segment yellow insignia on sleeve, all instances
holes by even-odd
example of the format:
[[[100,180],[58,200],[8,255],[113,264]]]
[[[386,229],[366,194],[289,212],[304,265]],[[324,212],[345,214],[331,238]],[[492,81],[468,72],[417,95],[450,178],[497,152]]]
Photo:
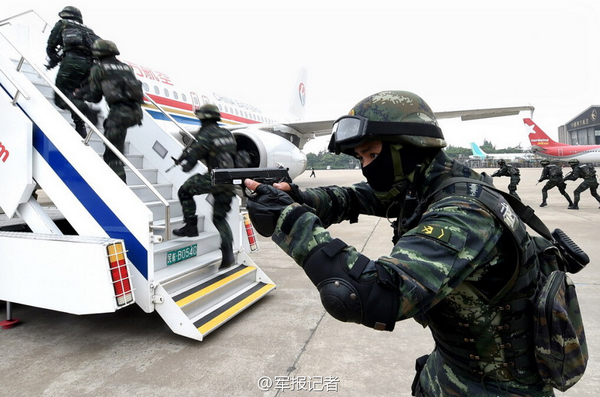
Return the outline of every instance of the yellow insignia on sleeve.
[[[450,231],[444,228],[438,226],[428,225],[421,225],[417,231],[417,234],[423,235],[425,236],[434,238],[445,242],[449,242],[451,235]]]

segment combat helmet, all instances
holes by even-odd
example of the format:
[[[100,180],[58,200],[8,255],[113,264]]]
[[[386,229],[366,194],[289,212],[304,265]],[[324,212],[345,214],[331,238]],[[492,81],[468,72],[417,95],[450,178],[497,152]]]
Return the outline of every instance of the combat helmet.
[[[568,162],[568,164],[572,166],[576,166],[580,164],[580,161],[577,159],[570,159]]]
[[[77,8],[73,6],[66,6],[58,14],[60,18],[69,19],[75,20],[81,23],[83,22],[82,20],[82,16],[81,11]]]
[[[198,119],[203,120],[210,120],[210,119],[218,121],[221,120],[220,112],[217,106],[213,104],[205,104],[195,110],[195,114]]]
[[[540,163],[542,166],[546,166],[550,164],[550,161],[546,159],[542,160],[541,159]]]
[[[92,48],[92,55],[100,59],[110,56],[115,56],[120,54],[120,53],[115,43],[109,40],[98,39],[93,43]]]
[[[500,166],[502,166],[506,164],[506,161],[503,159],[501,159],[497,161],[497,164]]]
[[[447,145],[433,112],[424,100],[414,93],[406,91],[382,91],[366,98],[356,104],[350,111],[348,115],[340,117],[333,125],[333,133],[328,147],[331,152],[354,155],[353,147],[371,140],[376,140],[423,148],[442,148]]]

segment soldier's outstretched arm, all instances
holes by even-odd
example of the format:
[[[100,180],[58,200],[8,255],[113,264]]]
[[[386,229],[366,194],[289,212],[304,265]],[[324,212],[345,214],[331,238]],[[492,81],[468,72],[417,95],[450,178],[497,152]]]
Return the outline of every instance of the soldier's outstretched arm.
[[[478,264],[488,263],[497,252],[495,247],[501,237],[502,229],[491,214],[469,202],[450,202],[425,215],[418,227],[405,234],[396,245],[389,256],[383,256],[373,261],[339,239],[334,239],[323,226],[318,216],[312,212],[310,207],[293,202],[289,196],[270,186],[257,189],[258,194],[249,200],[248,209],[251,219],[259,212],[264,219],[271,217],[270,230],[274,242],[300,265],[320,292],[323,305],[330,314],[341,321],[354,322],[380,330],[392,330],[396,321],[412,317],[425,321],[423,316],[432,307],[437,304],[476,269]],[[251,200],[259,204],[255,209],[250,204]],[[477,233],[472,233],[473,225],[477,225]]]

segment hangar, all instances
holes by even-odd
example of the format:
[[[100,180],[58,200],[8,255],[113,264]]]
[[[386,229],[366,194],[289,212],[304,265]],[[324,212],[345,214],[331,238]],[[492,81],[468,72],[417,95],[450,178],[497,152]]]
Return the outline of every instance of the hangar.
[[[558,138],[560,142],[573,145],[594,145],[600,144],[600,106],[592,106],[574,118],[563,126],[559,127],[559,134]]]

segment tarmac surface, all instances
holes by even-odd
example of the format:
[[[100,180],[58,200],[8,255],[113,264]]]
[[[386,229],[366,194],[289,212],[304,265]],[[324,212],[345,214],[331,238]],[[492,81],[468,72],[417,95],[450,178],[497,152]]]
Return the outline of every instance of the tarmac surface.
[[[135,305],[110,314],[78,316],[15,304],[12,307],[13,317],[22,319],[22,324],[8,330],[0,329],[0,395],[13,396],[275,396],[333,395],[344,396],[409,396],[416,358],[431,351],[434,345],[429,331],[412,320],[397,323],[394,332],[378,332],[359,325],[339,322],[326,313],[321,304],[317,291],[301,269],[270,240],[259,236],[260,250],[250,255],[277,285],[277,289],[252,307],[199,342],[173,334],[157,313],[145,313]],[[600,208],[587,191],[583,193],[579,211],[567,210],[567,203],[555,188],[549,192],[548,206],[540,209],[542,183],[536,186],[542,168],[521,169],[522,179],[517,191],[524,202],[532,207],[550,229],[561,228],[590,256],[591,262],[581,273],[570,276],[576,284],[584,319],[590,357],[586,373],[580,382],[565,393],[556,392],[557,396],[597,396],[600,389],[600,360],[596,353],[600,348],[600,311],[595,306],[600,295],[600,229]],[[392,231],[386,219],[362,216],[357,224],[344,223],[330,227],[331,234],[356,247],[371,259],[390,253]],[[316,178],[310,178],[307,171],[295,181],[302,187],[351,184],[364,178],[359,170],[316,170]],[[495,185],[506,190],[509,178],[495,178]],[[0,320],[5,319],[5,303],[0,301]],[[568,183],[567,191],[571,194],[580,181]]]

